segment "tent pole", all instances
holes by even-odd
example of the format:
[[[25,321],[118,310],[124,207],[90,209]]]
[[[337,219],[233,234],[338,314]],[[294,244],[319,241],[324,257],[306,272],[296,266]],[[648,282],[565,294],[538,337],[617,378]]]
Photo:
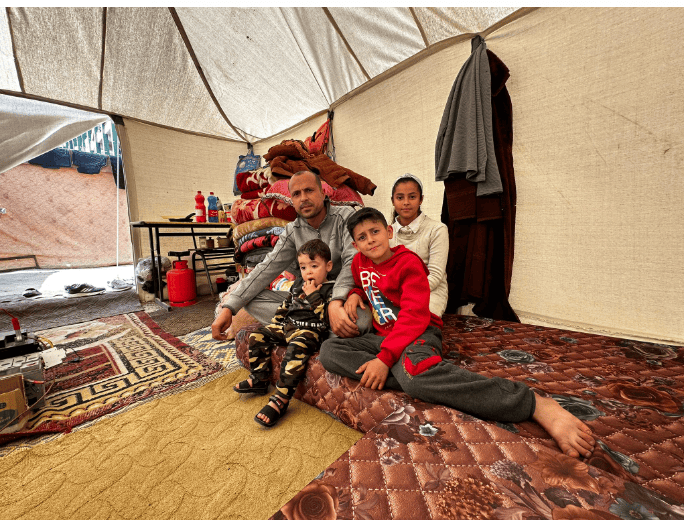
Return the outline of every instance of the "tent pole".
[[[117,165],[116,178],[116,190],[117,194],[116,203],[116,227],[115,225],[116,233],[116,257],[117,275],[118,279],[119,257],[119,230],[118,226],[119,222],[119,181],[120,171],[118,143],[117,141],[116,160]]]

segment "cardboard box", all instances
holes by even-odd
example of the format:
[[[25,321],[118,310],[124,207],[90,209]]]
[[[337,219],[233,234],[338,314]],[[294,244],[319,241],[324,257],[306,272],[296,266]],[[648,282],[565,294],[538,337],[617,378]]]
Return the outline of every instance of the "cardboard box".
[[[22,418],[17,421],[16,419],[27,410],[27,405],[24,387],[23,375],[19,374],[13,374],[11,376],[0,378],[0,433],[13,433],[22,429],[26,424],[29,414],[25,414]]]

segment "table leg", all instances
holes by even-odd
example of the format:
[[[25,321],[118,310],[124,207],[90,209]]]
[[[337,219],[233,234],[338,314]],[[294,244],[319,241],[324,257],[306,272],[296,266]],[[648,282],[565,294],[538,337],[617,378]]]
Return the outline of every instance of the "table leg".
[[[159,268],[157,272],[158,284],[158,298],[156,298],[157,304],[169,311],[173,310],[171,306],[164,303],[163,298],[163,288],[162,261],[160,245],[159,234],[159,228],[155,226],[156,253],[153,253],[153,256],[158,255],[159,264]]]

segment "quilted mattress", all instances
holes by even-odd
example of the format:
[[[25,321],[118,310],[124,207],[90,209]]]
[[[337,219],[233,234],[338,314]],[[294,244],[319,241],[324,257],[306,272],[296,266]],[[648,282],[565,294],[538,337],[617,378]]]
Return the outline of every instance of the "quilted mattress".
[[[366,435],[272,518],[435,518],[588,518],[684,519],[684,348],[516,323],[445,314],[443,359],[480,374],[523,381],[542,395],[549,395],[591,427],[599,443],[589,459],[576,460],[563,455],[546,432],[533,421],[511,424],[487,422],[449,408],[413,399],[400,392],[372,390],[358,386],[358,382],[326,372],[314,355],[295,397],[328,413]],[[252,326],[239,331],[236,341],[238,359],[247,367],[247,339]],[[273,380],[277,379],[284,347],[273,352]],[[332,516],[316,516],[308,508],[329,507]]]

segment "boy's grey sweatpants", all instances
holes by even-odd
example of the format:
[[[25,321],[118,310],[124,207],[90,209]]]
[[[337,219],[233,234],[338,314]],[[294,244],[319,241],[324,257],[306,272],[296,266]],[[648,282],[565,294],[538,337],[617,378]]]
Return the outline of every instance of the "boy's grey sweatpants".
[[[397,390],[402,390],[410,396],[427,402],[445,405],[480,418],[504,422],[518,422],[530,419],[535,409],[535,397],[533,392],[526,384],[495,377],[491,378],[468,371],[441,359],[442,339],[441,330],[430,325],[422,335],[406,347],[400,358],[391,368],[385,387]],[[363,364],[376,358],[384,338],[372,332],[355,338],[330,338],[322,343],[319,358],[325,369],[360,381],[362,375],[355,372]]]

